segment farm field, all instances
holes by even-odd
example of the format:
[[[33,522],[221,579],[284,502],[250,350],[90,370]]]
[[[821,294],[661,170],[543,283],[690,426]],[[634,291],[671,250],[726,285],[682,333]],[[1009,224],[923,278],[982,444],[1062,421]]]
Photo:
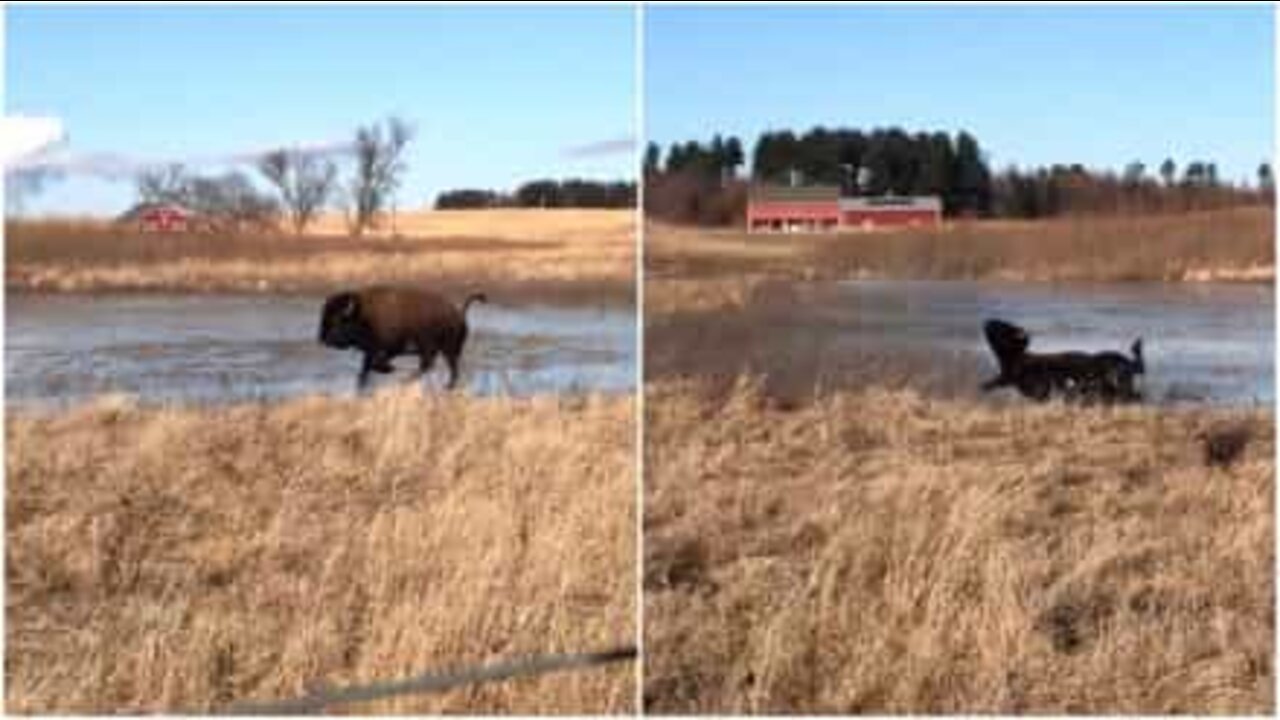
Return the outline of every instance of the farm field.
[[[317,684],[337,688],[544,653],[597,651],[635,643],[634,402],[628,394],[488,399],[392,387],[358,399],[307,397],[269,405],[253,403],[210,408],[145,407],[111,395],[59,413],[7,412],[6,710],[16,713],[209,712],[238,703],[296,698]],[[377,713],[620,713],[634,710],[634,664],[623,663],[430,695],[410,696],[351,706],[352,711]]]
[[[341,218],[323,217],[308,235],[276,234],[227,235],[142,233],[135,227],[88,221],[12,221],[6,224],[6,289],[62,292],[135,291],[313,293],[354,284],[391,283],[426,283],[443,291],[462,293],[477,286],[508,297],[566,304],[630,304],[633,300],[635,249],[634,212],[628,211],[552,210],[400,212],[394,238],[386,230],[357,238],[346,236]]]
[[[1032,281],[1206,281],[1271,282],[1274,277],[1274,208],[1247,207],[1173,215],[1143,215],[1128,217],[1086,217],[1036,221],[952,221],[937,229],[899,229],[838,234],[749,234],[740,229],[726,230],[699,229],[652,223],[646,229],[646,277],[657,279],[692,278],[701,279],[759,277],[799,279],[954,279]]]
[[[773,396],[758,379],[744,377],[727,390],[692,381],[651,381],[646,394],[645,599],[645,708],[654,713],[1130,713],[1269,714],[1274,712],[1274,411],[1269,408],[1086,408],[935,399],[908,389],[836,390],[804,404]],[[1241,459],[1228,469],[1205,467],[1199,432],[1242,427],[1252,438]]]

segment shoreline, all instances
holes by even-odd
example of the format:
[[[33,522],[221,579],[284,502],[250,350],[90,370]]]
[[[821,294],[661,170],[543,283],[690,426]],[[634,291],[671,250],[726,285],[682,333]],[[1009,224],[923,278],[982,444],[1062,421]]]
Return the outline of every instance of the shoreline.
[[[534,304],[552,307],[595,307],[623,309],[635,307],[635,294],[629,282],[617,280],[562,281],[552,280],[501,280],[493,282],[483,279],[468,281],[451,279],[443,280],[405,278],[357,280],[347,283],[332,283],[319,281],[271,282],[260,280],[224,281],[196,284],[122,282],[118,283],[80,282],[72,280],[11,279],[5,283],[5,295],[50,295],[96,297],[115,295],[261,296],[320,297],[350,287],[380,284],[421,284],[434,288],[446,295],[462,295],[475,290],[484,290],[492,302],[512,300],[524,304]]]
[[[403,385],[392,385],[376,389],[363,396],[312,391],[297,394],[257,398],[231,398],[215,400],[177,400],[165,398],[152,398],[136,393],[112,390],[77,397],[6,400],[3,412],[7,420],[47,420],[87,412],[102,410],[141,412],[221,413],[246,409],[269,411],[286,408],[293,403],[344,403],[377,402],[381,395],[416,392],[425,403],[435,398],[458,398],[451,402],[486,403],[532,403],[549,399],[560,400],[567,404],[634,400],[636,389],[565,391],[549,391],[518,394],[491,394],[454,392],[449,396],[442,390],[431,388],[416,389],[407,382]]]
[[[634,305],[635,247],[634,213],[624,212],[585,213],[570,211],[519,214],[474,211],[462,214],[401,213],[399,224],[405,234],[352,237],[311,232],[302,236],[268,232],[151,234],[117,224],[46,221],[8,221],[5,226],[6,292],[100,293],[104,292],[327,294],[352,287],[384,283],[413,283],[437,288],[446,294],[478,291],[558,305],[596,303],[612,306]]]
[[[978,275],[951,274],[933,275],[904,275],[872,270],[841,274],[829,273],[813,268],[799,270],[781,269],[768,269],[742,273],[718,271],[700,275],[649,271],[645,280],[689,282],[701,280],[720,281],[728,276],[739,277],[742,281],[843,282],[871,281],[878,282],[954,282],[1032,284],[1104,284],[1127,285],[1153,284],[1166,285],[1199,284],[1264,285],[1274,284],[1276,280],[1275,265],[1241,268],[1209,268],[1185,270],[1177,276],[1155,277],[1099,277],[1071,274],[1057,275],[1026,272],[1004,271]]]

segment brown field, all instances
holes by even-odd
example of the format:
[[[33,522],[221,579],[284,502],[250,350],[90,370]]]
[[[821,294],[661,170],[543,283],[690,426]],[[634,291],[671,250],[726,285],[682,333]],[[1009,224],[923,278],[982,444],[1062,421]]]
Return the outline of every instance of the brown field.
[[[1274,713],[1274,414],[1269,410],[1094,409],[929,399],[911,390],[836,391],[803,406],[776,400],[756,382],[741,381],[725,395],[690,382],[652,382],[646,392],[645,694],[647,710],[662,713]],[[1205,468],[1196,433],[1226,424],[1246,424],[1254,434],[1242,460],[1229,470]]]
[[[1274,208],[1248,207],[1177,215],[1118,217],[1087,217],[1042,221],[975,221],[950,223],[939,229],[900,230],[832,235],[748,235],[745,231],[682,228],[650,223],[646,231],[646,277],[662,279],[762,276],[774,278],[823,279],[870,277],[927,279],[989,279],[1031,281],[1128,281],[1132,280],[1177,281],[1226,280],[1270,283],[1274,275]]]
[[[418,282],[458,292],[478,286],[499,295],[528,297],[549,301],[623,303],[632,302],[635,270],[634,212],[628,211],[549,210],[400,213],[395,238],[386,230],[358,239],[336,234],[343,226],[340,218],[323,218],[310,235],[153,235],[103,223],[43,221],[6,223],[6,287],[15,290],[78,291],[126,290],[284,292],[325,292],[337,287],[378,282]]]
[[[339,687],[542,653],[598,650],[634,643],[636,602],[635,548],[634,403],[630,397],[482,399],[395,389],[360,399],[305,398],[285,403],[199,409],[143,408],[112,398],[53,415],[7,415],[6,711],[13,713],[203,712],[236,703],[297,697],[314,683]],[[369,713],[617,713],[634,711],[636,667],[626,663],[469,688],[438,696],[410,696],[341,708]]]
[[[481,210],[427,210],[401,211],[396,215],[393,229],[391,219],[384,219],[379,227],[367,234],[376,237],[405,236],[421,238],[442,238],[479,236],[515,242],[533,242],[542,241],[592,243],[604,238],[632,238],[635,215],[635,210],[587,209],[539,209],[500,208]],[[321,217],[312,230],[316,235],[345,236],[349,234],[346,220],[342,215],[330,214]]]

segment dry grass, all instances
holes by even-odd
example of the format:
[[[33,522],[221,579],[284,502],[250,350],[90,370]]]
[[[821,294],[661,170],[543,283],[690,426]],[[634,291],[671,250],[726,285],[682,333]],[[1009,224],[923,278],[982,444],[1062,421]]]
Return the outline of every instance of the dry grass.
[[[743,382],[723,400],[713,400],[696,384],[658,383],[646,392],[646,704],[653,712],[970,713],[1274,713],[1274,417],[1271,411],[1096,409],[930,400],[910,391],[837,392],[802,408],[774,401],[755,384]],[[1204,467],[1196,432],[1219,422],[1247,422],[1255,437],[1241,461],[1228,471]]]
[[[629,397],[479,399],[395,390],[358,400],[307,398],[273,406],[247,405],[218,409],[159,409],[106,401],[49,417],[10,413],[7,426],[6,710],[12,712],[205,711],[236,701],[294,697],[313,681],[342,686],[536,653],[593,650],[633,642],[636,627],[633,403]],[[408,697],[351,707],[375,713],[496,712],[628,713],[634,709],[634,666],[625,664],[483,686],[439,696]]]
[[[596,297],[610,302],[629,301],[633,293],[635,262],[634,212],[626,211],[564,211],[482,211],[413,215],[401,221],[401,234],[393,238],[378,233],[359,239],[332,235],[333,219],[322,223],[316,235],[297,237],[285,235],[226,236],[141,234],[132,228],[85,222],[11,222],[6,225],[7,288],[61,291],[127,290],[296,292],[375,282],[427,282],[448,287],[483,285],[542,296]]]
[[[1274,209],[1264,207],[1251,207],[1180,215],[1078,218],[1031,222],[1003,221],[955,222],[940,229],[887,231],[833,235],[749,235],[741,230],[698,230],[650,224],[646,232],[646,277],[705,279],[719,275],[739,277],[746,275],[814,279],[870,277],[1052,281],[1085,280],[1112,281],[1143,280],[1170,281],[1227,280],[1266,282],[1274,277]]]
[[[428,210],[400,211],[395,218],[394,232],[404,236],[423,238],[484,237],[518,242],[543,241],[596,243],[602,240],[625,240],[633,238],[635,210],[589,209],[535,209],[501,208],[485,210]],[[348,235],[347,222],[343,216],[331,214],[320,217],[312,231],[318,235]],[[376,237],[387,237],[393,234],[392,224],[388,219],[369,234]]]

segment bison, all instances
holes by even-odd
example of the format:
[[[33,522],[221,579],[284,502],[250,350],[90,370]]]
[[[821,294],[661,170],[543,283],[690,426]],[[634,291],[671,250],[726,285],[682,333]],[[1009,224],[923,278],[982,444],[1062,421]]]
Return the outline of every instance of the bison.
[[[984,392],[1003,386],[1012,386],[1027,398],[1043,402],[1056,393],[1068,401],[1135,402],[1143,398],[1136,384],[1136,377],[1145,373],[1141,338],[1135,340],[1131,347],[1131,357],[1112,351],[1097,353],[1073,352],[1049,353],[1029,352],[1030,336],[1022,327],[994,318],[984,323],[984,334],[999,364],[999,375],[981,385]]]
[[[448,388],[455,387],[459,372],[459,361],[468,333],[466,314],[472,302],[487,302],[484,293],[472,293],[459,308],[439,294],[425,289],[406,287],[375,286],[331,295],[324,303],[319,332],[319,343],[337,349],[357,349],[363,353],[363,362],[358,378],[358,388],[366,387],[371,372],[390,373],[394,370],[391,359],[400,355],[415,354],[419,357],[419,376],[431,370],[437,352],[444,354],[449,370]]]

